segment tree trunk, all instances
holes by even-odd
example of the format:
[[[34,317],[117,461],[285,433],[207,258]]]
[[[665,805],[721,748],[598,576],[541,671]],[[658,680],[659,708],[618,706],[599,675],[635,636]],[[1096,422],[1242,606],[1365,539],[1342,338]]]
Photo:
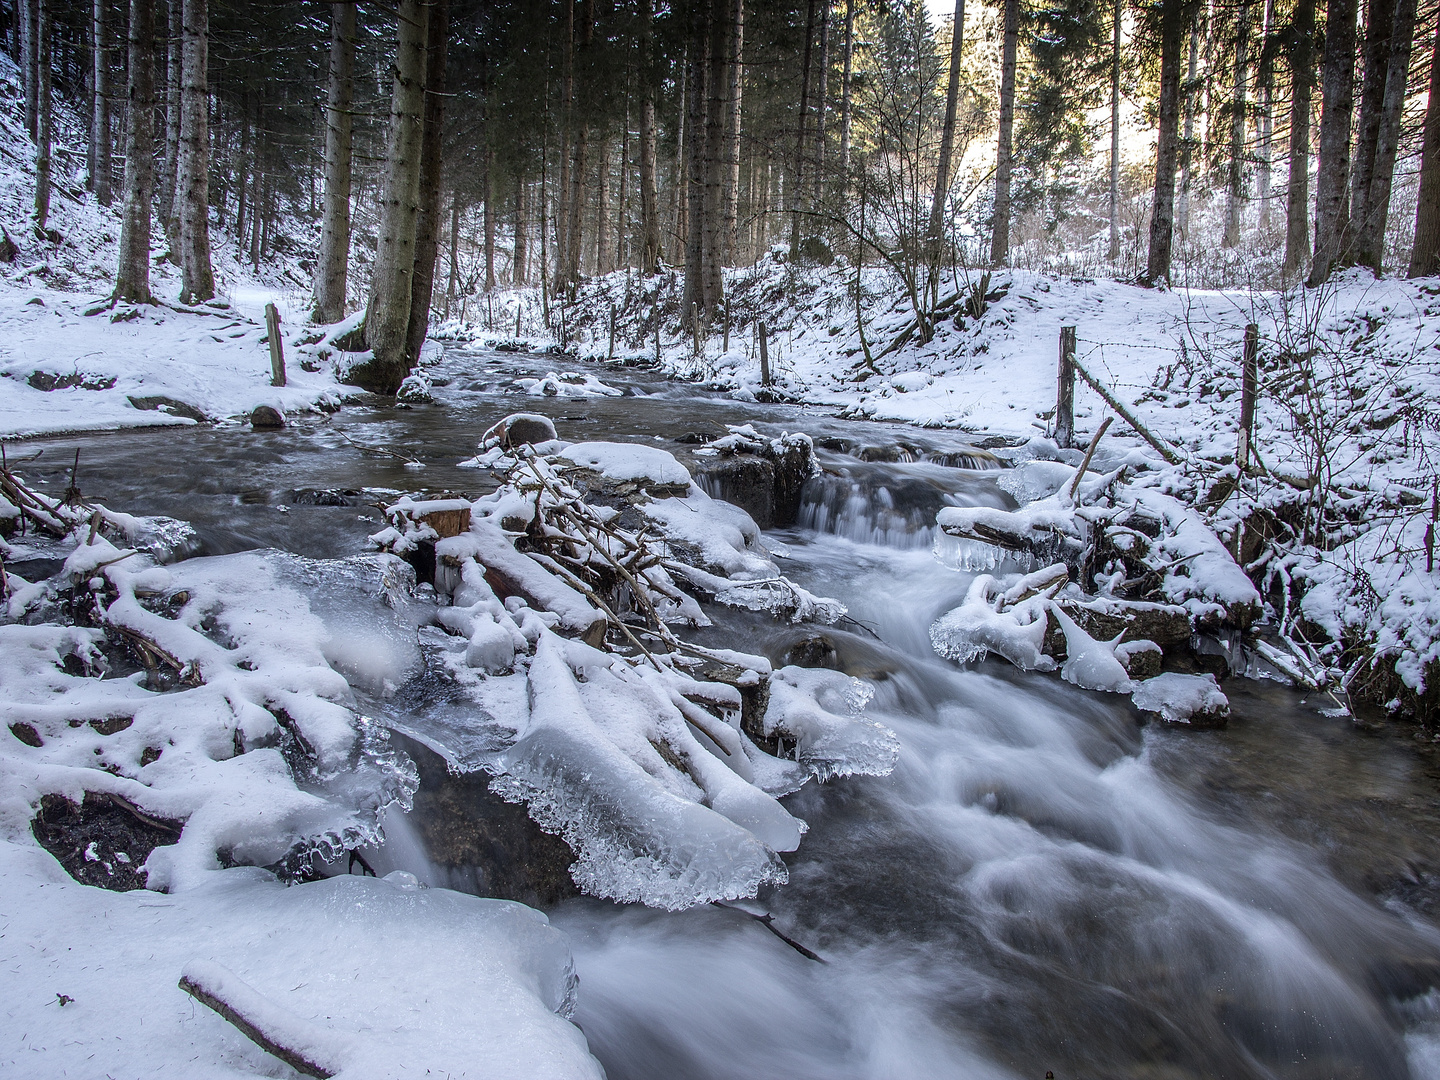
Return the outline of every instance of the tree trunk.
[[[382,393],[393,393],[408,373],[406,349],[410,321],[420,195],[421,154],[426,106],[424,78],[427,64],[427,30],[430,6],[422,0],[400,0],[390,119],[376,255],[366,316],[366,343],[375,356],[371,362],[352,369],[349,377],[363,388]]]
[[[818,80],[816,88],[816,100],[815,149],[809,203],[812,208],[819,201],[817,197],[823,190],[826,175],[825,166],[828,89],[828,75],[830,63],[829,48],[829,27],[831,11],[831,0],[821,0],[818,15]]]
[[[724,222],[725,247],[722,261],[724,265],[734,265],[738,260],[740,243],[739,232],[739,221],[742,109],[744,9],[744,0],[730,0],[729,9],[733,39],[732,54],[729,58],[729,79],[726,103]]]
[[[1149,285],[1170,281],[1174,226],[1174,203],[1179,127],[1179,93],[1181,54],[1184,34],[1184,21],[1181,0],[1162,0],[1161,25],[1161,66],[1158,111],[1158,126],[1155,181],[1147,263],[1143,281]]]
[[[1119,257],[1119,169],[1120,147],[1120,77],[1123,0],[1114,0],[1112,7],[1112,48],[1110,77],[1111,101],[1110,118],[1111,136],[1108,209],[1109,213],[1109,236],[1107,259],[1113,266]],[[1187,110],[1187,125],[1189,121],[1189,114]]]
[[[36,40],[36,21],[38,0],[19,0],[19,13],[21,48],[21,78],[24,97],[25,128],[32,141],[38,137],[38,71]]]
[[[642,96],[640,122],[639,161],[641,196],[641,272],[648,276],[657,274],[661,250],[657,177],[657,134],[655,104],[656,93],[653,48],[653,0],[640,0],[641,64]]]
[[[161,175],[159,181],[159,219],[166,236],[171,261],[178,266],[180,262],[180,200],[177,196],[181,121],[183,28],[183,0],[168,0],[166,45],[165,134]]]
[[[730,175],[727,146],[730,125],[727,112],[735,39],[734,5],[732,0],[712,0],[709,37],[705,129],[705,190],[703,240],[703,308],[708,324],[714,321],[724,303],[723,269],[727,235],[725,205],[725,190]],[[822,0],[824,7],[828,12],[828,0]]]
[[[1293,35],[1289,61],[1292,85],[1289,141],[1286,222],[1286,243],[1284,269],[1286,276],[1296,274],[1303,268],[1309,248],[1309,175],[1311,98],[1314,74],[1313,59],[1315,24],[1315,0],[1297,0],[1293,18]]]
[[[443,129],[448,50],[450,0],[430,0],[426,44],[423,97],[424,101],[414,254],[405,357],[407,373],[416,366],[428,331],[440,231]]]
[[[1385,88],[1368,196],[1356,234],[1355,258],[1358,264],[1369,267],[1378,275],[1382,272],[1386,228],[1412,51],[1417,7],[1416,0],[1397,0]]]
[[[556,234],[554,283],[557,291],[568,281],[570,218],[567,205],[571,192],[571,168],[570,143],[574,118],[574,61],[575,39],[574,10],[575,0],[565,0],[566,26],[564,43],[561,108],[561,140],[559,150],[560,171],[555,199],[554,225]]]
[[[1358,258],[1359,236],[1363,229],[1370,203],[1370,193],[1378,144],[1396,11],[1396,0],[1369,0],[1366,6],[1366,18],[1363,74],[1361,78],[1361,101],[1351,160],[1350,202],[1339,261],[1341,265],[1353,265]]]
[[[350,206],[352,182],[352,112],[357,22],[355,3],[333,3],[326,116],[325,177],[321,242],[314,280],[315,304],[312,321],[322,324],[337,322],[345,317],[350,239]]]
[[[449,243],[448,248],[448,270],[444,319],[450,319],[452,300],[457,298],[457,290],[459,279],[459,262],[458,255],[460,212],[460,196],[458,186],[452,193]]]
[[[682,320],[684,326],[690,327],[705,302],[705,159],[706,136],[705,121],[711,16],[711,0],[693,0],[690,15],[687,81],[685,111],[690,134],[688,150],[688,182],[686,186],[687,224]]]
[[[1176,231],[1183,240],[1188,236],[1190,201],[1194,153],[1196,146],[1194,131],[1200,37],[1198,29],[1192,25],[1189,34],[1188,70],[1183,94],[1184,106],[1183,134],[1179,151],[1181,176],[1176,223]]]
[[[154,87],[153,54],[154,21],[153,0],[131,0],[129,21],[128,96],[126,148],[124,159],[124,203],[114,299],[149,304],[152,300],[149,283],[154,127]]]
[[[35,159],[36,186],[34,208],[36,231],[43,233],[47,224],[51,193],[52,104],[51,99],[51,0],[35,0],[36,12],[36,28],[35,51],[39,68],[37,83],[37,129]]]
[[[94,106],[91,129],[91,141],[94,148],[93,167],[91,175],[92,185],[101,206],[109,206],[112,201],[112,174],[109,95],[109,35],[106,17],[106,0],[94,0],[92,21]]]
[[[944,214],[948,197],[960,83],[962,79],[961,66],[964,20],[964,0],[956,0],[953,20],[945,112],[940,145],[936,179],[926,237],[928,260],[933,268],[939,264],[943,231]]]
[[[1271,223],[1271,197],[1273,158],[1274,26],[1274,0],[1264,0],[1261,41],[1257,75],[1259,107],[1258,125],[1259,129],[1259,146],[1257,176],[1257,198],[1259,202],[1259,214],[1258,227],[1262,234],[1268,233]]]
[[[181,302],[189,304],[211,299],[215,295],[208,231],[208,176],[209,154],[208,118],[208,0],[183,0],[183,38],[180,149],[177,196],[181,203],[181,263],[182,277]]]
[[[1228,248],[1236,246],[1239,240],[1241,210],[1244,197],[1244,175],[1243,171],[1246,125],[1249,21],[1250,17],[1249,2],[1240,4],[1235,46],[1230,148],[1228,166],[1226,224],[1221,246]]]
[[[1013,128],[1019,8],[1019,0],[1004,0],[999,124],[992,231],[991,264],[999,268],[1007,263],[1009,254],[1009,235],[1013,157],[1012,134]]]
[[[1328,0],[1323,67],[1324,75],[1317,186],[1315,244],[1308,283],[1312,288],[1326,281],[1341,258],[1347,223],[1347,184],[1350,168],[1350,142],[1354,87],[1356,0]]]
[[[609,271],[609,230],[610,196],[609,176],[610,168],[610,141],[602,137],[597,148],[595,215],[595,235],[593,271],[596,276],[602,276]]]
[[[1414,240],[1408,273],[1409,277],[1428,276],[1440,273],[1440,21],[1433,39],[1428,92],[1428,101],[1424,124],[1422,155]]]
[[[248,203],[254,201],[252,186],[248,181],[249,173],[249,147],[251,127],[252,127],[248,94],[242,96],[242,113],[240,127],[240,140],[237,169],[237,207],[235,227],[234,231],[239,245],[243,245],[246,232],[246,227]],[[162,209],[165,204],[162,197],[161,203]]]
[[[851,102],[854,46],[854,16],[855,0],[846,0],[846,9],[844,31],[844,49],[841,99],[841,168],[842,184],[848,192],[852,129],[852,100]]]
[[[805,173],[811,68],[811,53],[817,0],[807,0],[807,16],[802,63],[801,93],[795,163],[790,194],[791,220],[790,256],[792,260],[798,258],[801,235],[801,216],[804,211],[803,194],[805,187]]]
[[[514,178],[515,190],[514,246],[513,251],[512,283],[517,286],[523,286],[528,280],[527,266],[528,244],[528,222],[526,202],[526,185],[518,170]]]
[[[485,274],[485,291],[490,292],[496,287],[495,258],[496,215],[494,209],[495,182],[494,177],[494,150],[487,146],[483,152],[483,231]]]

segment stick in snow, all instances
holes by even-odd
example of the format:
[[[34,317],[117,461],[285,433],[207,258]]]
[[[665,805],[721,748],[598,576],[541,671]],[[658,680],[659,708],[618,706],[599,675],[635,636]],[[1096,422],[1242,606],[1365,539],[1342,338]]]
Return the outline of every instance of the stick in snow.
[[[185,967],[179,982],[180,988],[224,1018],[265,1051],[279,1058],[304,1075],[327,1080],[339,1072],[340,1049],[332,1045],[329,1033],[315,1028],[278,1007],[223,966],[211,962],[193,961]]]
[[[1131,427],[1157,451],[1168,464],[1175,465],[1181,464],[1181,459],[1172,448],[1147,429],[1130,410],[1093,377],[1077,359],[1073,359],[1072,363],[1075,370]]]

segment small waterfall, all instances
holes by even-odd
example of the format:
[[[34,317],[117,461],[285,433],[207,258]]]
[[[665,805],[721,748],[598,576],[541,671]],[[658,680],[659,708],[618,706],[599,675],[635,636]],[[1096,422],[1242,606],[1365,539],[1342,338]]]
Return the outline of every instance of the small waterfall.
[[[945,506],[1013,506],[1013,500],[996,486],[991,478],[968,475],[953,468],[919,461],[863,461],[849,456],[825,455],[823,472],[805,483],[797,525],[804,529],[837,536],[860,543],[898,549],[936,549],[948,563],[960,564],[956,540],[945,536],[935,525],[936,513]]]

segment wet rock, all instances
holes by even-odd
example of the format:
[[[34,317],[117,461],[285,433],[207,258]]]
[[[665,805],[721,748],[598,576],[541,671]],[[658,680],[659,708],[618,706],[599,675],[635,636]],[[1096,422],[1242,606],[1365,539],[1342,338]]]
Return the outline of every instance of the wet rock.
[[[283,429],[286,425],[285,417],[282,412],[269,405],[259,405],[254,408],[249,416],[249,421],[253,429],[261,430]]]
[[[143,411],[162,411],[174,416],[190,419],[200,423],[211,422],[212,418],[196,407],[169,397],[157,395],[145,396],[129,395],[128,399],[133,408]]]
[[[1159,645],[1152,641],[1142,639],[1122,643],[1115,649],[1115,654],[1131,679],[1147,679],[1161,674],[1163,654]]]
[[[522,445],[533,445],[556,440],[557,434],[553,422],[546,416],[529,413],[517,413],[507,416],[491,427],[482,438],[482,445],[490,443],[493,438],[502,449],[510,450]]]
[[[1063,611],[1092,638],[1101,641],[1110,641],[1123,634],[1122,642],[1150,641],[1165,652],[1189,649],[1192,636],[1192,628],[1188,612],[1180,606],[1103,597],[1084,602],[1063,598],[1057,602]],[[1052,624],[1046,636],[1044,653],[1058,660],[1067,658],[1063,634]]]
[[[147,815],[110,796],[87,791],[80,806],[58,795],[45,795],[31,827],[36,840],[59,861],[72,878],[81,883],[117,891],[130,891],[146,887],[145,875],[141,868],[155,847],[176,843],[182,824]]]
[[[569,873],[575,856],[560,838],[541,831],[521,806],[505,802],[490,791],[490,776],[482,772],[452,774],[440,756],[412,739],[396,734],[391,737],[410,754],[419,771],[420,783],[408,821],[417,828],[431,862],[445,874],[447,886],[476,894],[544,907],[580,893]]]
[[[787,651],[784,658],[784,664],[807,668],[826,668],[840,671],[839,653],[833,640],[828,634],[809,634],[794,643]]]
[[[774,463],[758,456],[747,454],[738,454],[702,462],[697,467],[699,476],[704,478],[703,485],[711,496],[734,504],[749,513],[759,527],[766,530],[779,523],[776,519],[776,468]]]

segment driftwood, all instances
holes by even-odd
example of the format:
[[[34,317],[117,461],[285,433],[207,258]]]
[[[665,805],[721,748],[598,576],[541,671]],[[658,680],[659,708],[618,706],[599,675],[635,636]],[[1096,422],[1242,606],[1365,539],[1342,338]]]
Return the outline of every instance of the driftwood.
[[[254,1043],[302,1074],[322,1080],[328,1080],[340,1071],[332,1053],[326,1053],[322,1047],[295,1045],[307,1041],[299,1036],[308,1025],[296,1018],[284,1017],[278,1008],[230,972],[217,964],[190,963],[179,980],[180,988],[229,1022]],[[325,1033],[315,1032],[322,1040]]]

